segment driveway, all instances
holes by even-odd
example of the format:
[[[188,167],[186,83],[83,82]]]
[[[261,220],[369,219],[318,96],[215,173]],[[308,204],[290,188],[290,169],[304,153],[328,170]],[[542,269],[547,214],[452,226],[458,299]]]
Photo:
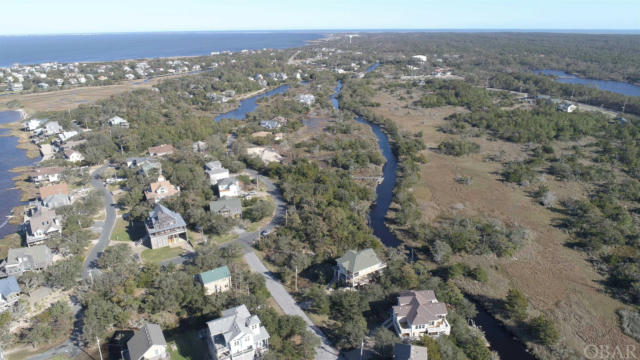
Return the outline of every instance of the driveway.
[[[311,331],[321,340],[321,344],[316,349],[315,360],[323,360],[338,359],[339,353],[336,349],[332,347],[326,335],[312,322],[282,285],[282,284],[275,279],[252,250],[243,256],[252,271],[259,273],[265,278],[267,288],[284,313],[288,315],[296,315],[301,317],[307,324],[307,328]]]
[[[104,193],[104,204],[106,213],[106,217],[103,223],[102,230],[98,241],[91,250],[84,262],[82,274],[83,279],[87,279],[92,271],[97,267],[97,260],[109,243],[116,219],[116,210],[114,201],[110,191],[107,190],[99,176],[109,165],[105,165],[92,172],[90,181],[92,186],[96,189]]]

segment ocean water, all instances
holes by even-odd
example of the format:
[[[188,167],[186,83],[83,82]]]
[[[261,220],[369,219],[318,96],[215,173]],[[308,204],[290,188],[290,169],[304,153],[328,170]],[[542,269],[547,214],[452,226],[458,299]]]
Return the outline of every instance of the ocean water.
[[[67,35],[0,36],[0,67],[8,67],[15,63],[26,64],[35,64],[47,62],[94,62],[159,57],[206,55],[214,51],[240,51],[244,49],[254,50],[266,48],[279,49],[303,46],[308,41],[322,38],[322,32],[180,32]]]

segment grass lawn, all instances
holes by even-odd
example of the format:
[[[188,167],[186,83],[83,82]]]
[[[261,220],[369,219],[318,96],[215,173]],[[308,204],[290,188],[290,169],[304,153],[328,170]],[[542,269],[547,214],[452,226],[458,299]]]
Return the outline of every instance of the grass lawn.
[[[145,233],[144,225],[141,223],[134,222],[130,228],[129,223],[120,218],[117,218],[111,237],[111,240],[116,241],[136,241],[141,239],[144,237]]]
[[[228,232],[228,233],[221,235],[207,235],[207,237],[208,241],[212,241],[216,243],[217,244],[222,244],[232,240],[239,236],[238,235],[232,232]]]
[[[5,236],[0,242],[0,258],[6,258],[8,253],[9,248],[17,248],[21,247],[21,238],[19,234],[16,233]]]
[[[159,263],[165,260],[181,255],[183,252],[183,248],[179,248],[163,247],[165,248],[153,249],[147,249],[142,252],[141,256],[143,261],[147,263]]]
[[[207,347],[203,340],[199,338],[198,330],[194,329],[193,330],[183,331],[177,334],[168,336],[167,342],[171,360],[198,360],[206,358],[206,351]],[[174,343],[178,349],[172,350]]]

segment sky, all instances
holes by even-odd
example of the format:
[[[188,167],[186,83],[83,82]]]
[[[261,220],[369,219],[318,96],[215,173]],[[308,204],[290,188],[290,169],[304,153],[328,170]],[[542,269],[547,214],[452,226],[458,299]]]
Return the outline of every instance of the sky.
[[[215,0],[2,0],[0,35],[167,31],[198,31],[336,29],[619,29],[640,30],[640,0],[384,0]]]

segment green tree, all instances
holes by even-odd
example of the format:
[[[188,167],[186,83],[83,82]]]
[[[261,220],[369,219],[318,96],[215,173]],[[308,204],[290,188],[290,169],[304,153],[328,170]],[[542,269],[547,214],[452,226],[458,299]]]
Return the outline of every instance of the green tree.
[[[522,292],[515,288],[509,290],[504,302],[504,308],[506,312],[509,317],[516,320],[521,321],[525,320],[527,316],[528,301]]]
[[[545,345],[549,346],[555,344],[559,339],[559,333],[553,321],[543,316],[539,316],[532,319],[529,325],[532,334],[536,342]]]
[[[439,348],[438,342],[429,336],[428,335],[424,335],[420,340],[420,344],[428,349],[428,358],[432,360],[441,360],[441,356]]]

